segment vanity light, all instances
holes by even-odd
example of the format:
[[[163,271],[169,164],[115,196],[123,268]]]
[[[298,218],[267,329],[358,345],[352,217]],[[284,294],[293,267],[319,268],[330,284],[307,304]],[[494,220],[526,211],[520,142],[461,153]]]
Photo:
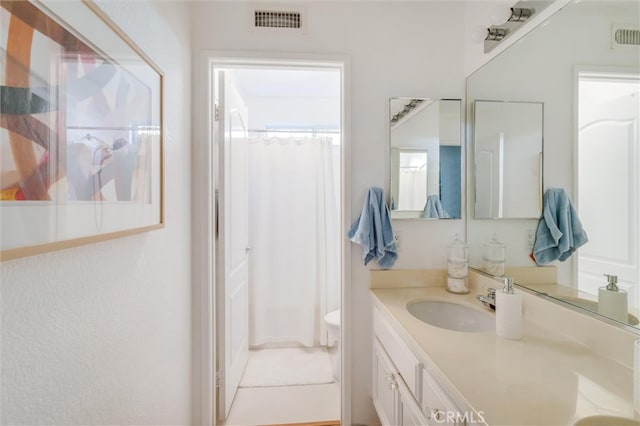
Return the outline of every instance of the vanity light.
[[[506,29],[498,28],[488,28],[487,30],[487,34],[485,40],[495,41],[499,41],[503,39],[506,35],[507,34],[507,30]]]
[[[390,120],[391,124],[395,124],[396,123],[420,104],[425,100],[421,99],[412,99],[411,101],[404,106],[402,110],[393,116]]]
[[[534,14],[538,13],[553,1],[545,1],[529,2],[525,0],[521,0],[515,4],[510,9],[510,16],[503,23],[492,25],[488,30],[487,35],[484,41],[484,52],[488,53],[493,49],[504,39],[510,36],[524,23],[532,18]],[[531,8],[531,3],[536,3],[536,8]]]
[[[526,8],[520,8],[512,7],[511,10],[511,15],[508,20],[508,22],[523,22],[527,20],[531,17],[532,13],[532,9]]]

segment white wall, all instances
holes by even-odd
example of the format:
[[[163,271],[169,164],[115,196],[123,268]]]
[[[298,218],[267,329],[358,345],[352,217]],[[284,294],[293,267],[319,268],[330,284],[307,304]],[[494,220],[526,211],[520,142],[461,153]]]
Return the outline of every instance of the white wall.
[[[202,50],[252,51],[286,53],[295,52],[349,55],[351,63],[349,116],[351,129],[350,139],[351,159],[349,166],[351,194],[351,215],[353,220],[360,213],[366,190],[372,185],[388,188],[388,101],[391,96],[445,98],[461,98],[464,89],[462,23],[458,20],[463,11],[463,3],[453,2],[304,2],[308,15],[307,35],[291,36],[250,33],[247,12],[248,2],[202,2],[194,4],[193,40],[194,54],[199,56]],[[377,422],[370,398],[371,356],[371,313],[369,289],[369,270],[361,265],[361,247],[351,245],[352,270],[350,283],[352,298],[350,309],[353,323],[351,332],[353,349],[352,380],[352,423],[372,424]],[[403,232],[402,249],[396,268],[446,268],[446,244],[451,235],[464,232],[464,222],[460,220],[441,221],[405,221],[394,223],[395,228]],[[207,137],[199,126],[196,140]],[[193,83],[201,88],[205,87],[205,80]]]
[[[188,424],[191,420],[191,334],[190,231],[190,39],[188,6],[179,2],[132,2],[98,1],[99,5],[165,72],[165,207],[166,227],[162,230],[1,263],[1,383],[1,424],[108,424],[127,425]]]

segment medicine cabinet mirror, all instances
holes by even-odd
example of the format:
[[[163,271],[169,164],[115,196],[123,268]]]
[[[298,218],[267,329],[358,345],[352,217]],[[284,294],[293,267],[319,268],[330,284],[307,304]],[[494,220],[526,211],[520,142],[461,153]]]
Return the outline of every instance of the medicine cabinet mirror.
[[[540,218],[542,205],[542,163],[543,107],[542,103],[523,102],[483,101],[477,99],[474,104],[473,132],[475,167],[475,219]]]
[[[470,120],[488,104],[486,99],[510,108],[530,107],[536,109],[536,118],[522,124],[538,134],[538,113],[542,113],[544,146],[543,170],[544,190],[552,187],[563,188],[573,203],[590,240],[563,262],[552,262],[558,272],[554,285],[536,285],[535,280],[519,283],[535,291],[570,304],[572,308],[598,312],[598,287],[607,285],[603,274],[617,275],[619,288],[628,292],[628,315],[627,322],[601,313],[593,316],[639,331],[640,305],[640,180],[640,47],[634,39],[625,37],[640,28],[640,3],[636,0],[613,1],[571,1],[564,5],[545,21],[485,64],[467,79],[466,112]],[[476,116],[476,124],[469,123],[467,187],[479,189],[467,191],[467,238],[471,265],[481,269],[483,246],[494,233],[506,247],[507,275],[517,267],[532,267],[534,272],[543,271],[530,258],[539,217],[533,198],[528,198],[527,212],[519,212],[515,218],[509,216],[506,206],[518,202],[519,193],[508,193],[503,187],[502,212],[495,205],[496,185],[489,186],[491,174],[496,172],[495,160],[481,150],[482,120]],[[515,164],[522,169],[540,171],[533,160],[534,152],[528,151],[528,161]],[[535,179],[530,176],[527,184],[532,193]],[[478,219],[485,217],[497,218],[493,220]],[[494,191],[493,199],[486,192]]]
[[[418,98],[404,98],[394,97],[389,100],[390,124],[389,148],[390,168],[390,193],[388,201],[392,219],[460,219],[462,215],[462,147],[461,100],[453,100]]]

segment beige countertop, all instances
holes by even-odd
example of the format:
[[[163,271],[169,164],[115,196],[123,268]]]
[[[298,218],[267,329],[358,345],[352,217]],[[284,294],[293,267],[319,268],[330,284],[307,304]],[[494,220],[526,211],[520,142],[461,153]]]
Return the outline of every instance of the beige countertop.
[[[469,305],[488,312],[475,298],[475,294],[457,295],[446,292],[443,287],[416,288],[372,289],[376,305],[393,319],[394,327],[403,329],[408,335],[414,349],[421,351],[424,358],[437,366],[435,370],[447,385],[457,390],[455,397],[482,414],[488,425],[571,425],[583,418],[596,415],[618,416],[640,420],[633,412],[633,371],[629,367],[594,353],[586,346],[525,319],[522,340],[509,340],[496,336],[494,331],[475,333],[458,332],[431,326],[413,317],[406,309],[408,303],[415,300],[435,299],[448,300]]]

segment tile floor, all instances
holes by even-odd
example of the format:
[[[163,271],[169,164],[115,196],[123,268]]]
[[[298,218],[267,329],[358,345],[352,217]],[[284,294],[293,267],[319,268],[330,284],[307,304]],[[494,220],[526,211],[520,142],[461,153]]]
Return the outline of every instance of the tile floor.
[[[340,383],[325,383],[333,380],[329,358],[325,348],[293,349],[271,349],[252,351],[245,373],[249,376],[242,379],[246,383],[257,383],[257,387],[240,387],[235,397],[229,416],[223,424],[227,426],[238,426],[275,425],[335,421],[340,419]],[[275,383],[285,385],[269,386]]]
[[[338,420],[340,416],[340,384],[335,382],[330,384],[295,386],[265,387],[255,388],[240,388],[237,393],[229,416],[223,425],[230,426],[268,425],[313,422],[319,422],[331,420]]]

